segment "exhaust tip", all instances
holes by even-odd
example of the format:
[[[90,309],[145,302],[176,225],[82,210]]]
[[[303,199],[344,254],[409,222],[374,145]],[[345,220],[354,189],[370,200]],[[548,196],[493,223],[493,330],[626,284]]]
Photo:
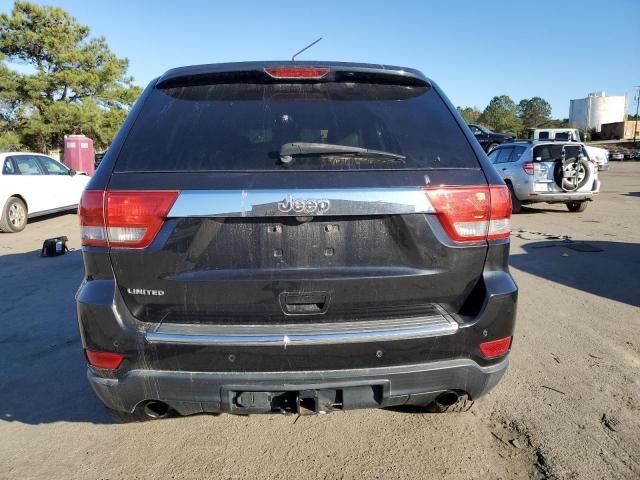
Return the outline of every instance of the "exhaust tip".
[[[169,414],[169,407],[166,403],[159,401],[152,400],[145,403],[143,409],[144,414],[151,418],[155,419],[166,418]]]
[[[460,390],[448,390],[440,393],[427,407],[427,411],[434,413],[461,412],[466,412],[473,406],[473,402],[467,392]]]
[[[448,407],[453,405],[458,402],[459,398],[459,394],[454,391],[447,391],[442,393],[436,398],[435,402],[440,405],[444,407]]]

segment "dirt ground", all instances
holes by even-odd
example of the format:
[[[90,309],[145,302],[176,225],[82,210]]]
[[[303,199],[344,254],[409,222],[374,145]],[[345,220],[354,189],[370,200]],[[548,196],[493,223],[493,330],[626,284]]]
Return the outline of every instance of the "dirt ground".
[[[621,479],[640,478],[640,162],[612,163],[610,171],[601,174],[603,192],[583,213],[571,214],[562,205],[534,207],[514,217],[511,266],[520,290],[518,319],[509,372],[495,390],[466,413],[442,415],[375,410],[306,417],[280,416],[198,416],[128,425],[112,424],[87,384],[74,311],[74,294],[83,273],[79,251],[58,258],[38,258],[43,238],[68,234],[71,247],[78,247],[77,217],[71,214],[35,221],[22,234],[0,234],[0,479],[54,478],[83,479],[157,478],[312,478],[335,479],[504,478]],[[573,242],[561,242],[566,234]]]

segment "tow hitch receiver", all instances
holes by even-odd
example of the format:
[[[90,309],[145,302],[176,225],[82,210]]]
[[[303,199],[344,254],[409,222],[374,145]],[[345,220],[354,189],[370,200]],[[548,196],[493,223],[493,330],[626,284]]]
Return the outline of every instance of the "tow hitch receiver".
[[[232,413],[274,413],[308,415],[308,414],[327,413],[336,410],[373,407],[380,407],[382,400],[382,386],[377,386],[366,385],[349,387],[342,389],[331,389],[269,392],[265,391],[245,391],[241,392],[235,391],[230,392],[231,408]]]
[[[233,396],[233,401],[232,408],[239,413],[260,413],[269,412],[289,414],[297,413],[297,392],[235,392]]]

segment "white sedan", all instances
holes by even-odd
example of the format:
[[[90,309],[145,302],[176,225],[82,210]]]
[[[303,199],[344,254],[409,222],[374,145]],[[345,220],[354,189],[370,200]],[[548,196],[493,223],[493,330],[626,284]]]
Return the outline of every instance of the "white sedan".
[[[24,229],[27,223],[27,219],[42,215],[76,209],[83,190],[91,178],[85,174],[78,173],[59,162],[47,156],[35,153],[13,152],[5,152],[0,154],[0,231],[9,232],[18,232]]]

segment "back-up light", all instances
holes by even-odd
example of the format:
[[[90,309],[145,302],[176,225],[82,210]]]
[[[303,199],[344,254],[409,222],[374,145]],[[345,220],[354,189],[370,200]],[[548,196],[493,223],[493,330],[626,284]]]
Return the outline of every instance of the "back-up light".
[[[503,185],[498,186],[482,186],[430,188],[425,191],[444,230],[451,239],[457,242],[470,242],[475,241],[508,238],[511,230],[511,201],[508,188]]]
[[[79,207],[79,214],[81,227],[82,245],[89,246],[103,246],[133,248],[144,248],[151,244],[162,226],[166,216],[178,196],[179,191],[112,191],[88,190],[83,193]]]
[[[330,69],[326,67],[297,67],[267,67],[263,69],[267,74],[273,78],[280,79],[320,79],[329,73]]]

